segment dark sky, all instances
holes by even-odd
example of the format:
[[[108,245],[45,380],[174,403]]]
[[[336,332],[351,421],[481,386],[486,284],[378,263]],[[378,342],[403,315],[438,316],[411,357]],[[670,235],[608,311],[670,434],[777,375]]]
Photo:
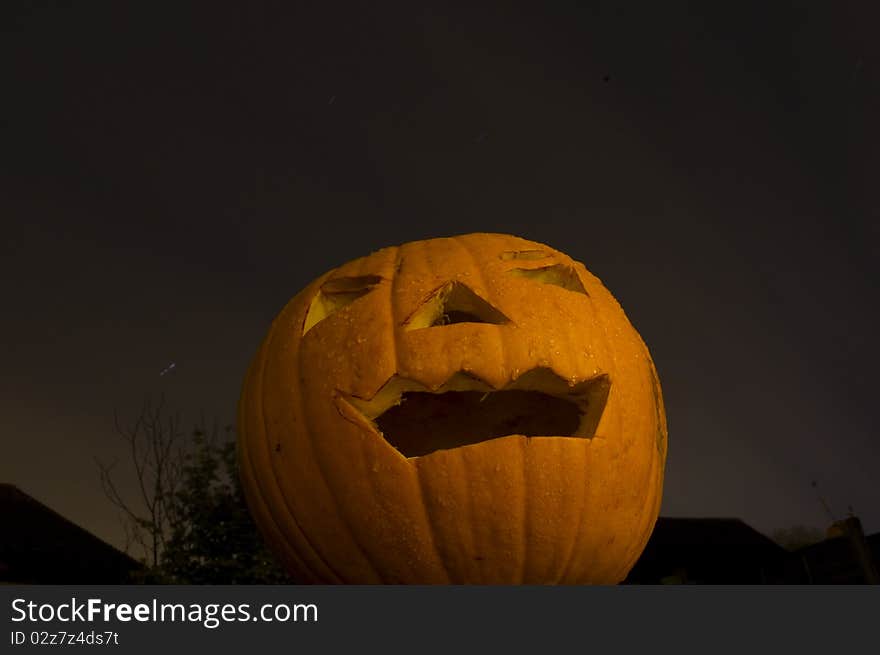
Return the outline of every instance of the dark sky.
[[[654,355],[665,394],[669,421],[669,455],[662,515],[739,517],[765,532],[799,523],[823,528],[830,522],[809,482],[813,481],[839,519],[850,504],[870,532],[880,530],[878,399],[878,305],[880,214],[875,182],[880,164],[880,18],[876,3],[654,2],[453,3],[215,2],[198,3],[6,2],[0,10],[0,190],[3,229],[0,237],[2,440],[0,481],[12,483],[114,544],[123,540],[118,517],[102,494],[93,457],[126,460],[113,424],[113,411],[131,423],[147,394],[160,394],[192,424],[201,409],[222,423],[233,423],[243,373],[275,313],[307,282],[332,267],[386,245],[471,231],[508,232],[549,244],[582,261],[615,294]]]

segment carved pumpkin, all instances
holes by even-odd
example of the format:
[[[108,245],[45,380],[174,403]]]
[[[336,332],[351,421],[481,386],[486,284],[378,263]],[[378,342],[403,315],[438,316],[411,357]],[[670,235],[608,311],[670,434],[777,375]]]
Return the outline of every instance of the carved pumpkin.
[[[294,297],[275,319],[246,376],[239,406],[239,451],[241,478],[252,514],[271,547],[298,581],[322,583],[615,584],[625,577],[646,544],[659,512],[666,451],[666,422],[660,387],[648,350],[611,294],[582,264],[545,245],[502,234],[471,234],[389,247],[325,273]]]

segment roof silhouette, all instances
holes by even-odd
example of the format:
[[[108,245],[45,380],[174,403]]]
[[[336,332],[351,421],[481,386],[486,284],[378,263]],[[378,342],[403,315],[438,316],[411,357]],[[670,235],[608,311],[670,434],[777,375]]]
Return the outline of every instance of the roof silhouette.
[[[738,518],[694,518],[664,517],[660,516],[656,524],[650,541],[657,545],[694,546],[726,545],[750,546],[783,553],[783,548],[770,538],[750,526]]]
[[[0,578],[2,582],[30,584],[116,584],[126,582],[129,572],[142,567],[137,561],[35,499],[12,484],[0,483]]]

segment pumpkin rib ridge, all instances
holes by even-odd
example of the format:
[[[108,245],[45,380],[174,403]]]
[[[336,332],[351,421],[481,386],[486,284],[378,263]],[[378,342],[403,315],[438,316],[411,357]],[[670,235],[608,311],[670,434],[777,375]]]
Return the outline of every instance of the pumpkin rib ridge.
[[[251,448],[240,446],[237,450],[237,461],[239,477],[242,485],[246,504],[252,516],[258,515],[259,519],[254,522],[259,526],[266,526],[261,531],[264,539],[273,545],[278,544],[279,548],[275,555],[281,559],[293,563],[295,569],[313,577],[313,573],[297,554],[290,555],[288,548],[280,548],[280,544],[287,542],[278,522],[264,497],[251,456]],[[252,419],[252,412],[246,409],[245,394],[239,398],[239,434],[253,444],[252,431],[242,429],[243,425]],[[254,379],[254,371],[261,363],[259,358],[250,366],[245,378],[244,388],[248,390]],[[271,533],[266,536],[265,531]],[[264,423],[260,418],[259,423]]]
[[[530,441],[526,436],[519,441],[520,445],[517,451],[520,457],[520,466],[516,467],[520,473],[522,494],[520,530],[521,537],[518,541],[516,552],[520,585],[524,582],[528,564],[528,541],[527,537],[529,524],[528,505],[528,499],[529,495],[527,485],[526,456],[525,449]],[[480,278],[482,286],[489,292],[490,288],[486,283],[480,263],[477,258],[465,244],[465,239],[460,236],[455,239],[467,253],[472,262],[477,274]],[[499,345],[502,363],[507,362],[507,345],[505,341],[508,333],[504,332],[499,335]],[[491,296],[487,299],[494,306],[498,306],[498,299]],[[500,235],[506,240],[510,239],[509,235]],[[551,367],[552,372],[560,377],[559,373]],[[515,325],[515,321],[511,318],[511,324]]]
[[[580,490],[581,496],[581,510],[578,514],[580,519],[571,541],[567,556],[557,578],[558,582],[563,584],[570,580],[572,566],[577,566],[578,560],[577,556],[582,552],[582,542],[585,528],[584,511],[589,509],[588,489],[585,487],[588,481],[584,480]],[[597,429],[591,438],[585,440],[582,451],[585,465],[588,458],[593,439],[602,438],[598,434],[598,424]],[[578,270],[574,267],[582,286],[586,288]],[[594,301],[589,292],[586,296],[592,307]],[[570,330],[566,330],[567,336],[570,344],[571,340]],[[546,248],[550,248],[546,244],[542,244]],[[606,398],[606,408],[609,402]],[[556,253],[555,249],[550,249]]]
[[[643,519],[647,521],[644,528],[642,543],[642,550],[637,550],[632,557],[630,568],[635,564],[651,536],[657,519],[662,501],[662,492],[666,454],[665,447],[662,451],[656,448],[648,451],[651,458],[652,468],[648,489],[652,492],[649,498],[653,500]],[[662,402],[662,391],[657,373],[644,340],[637,333],[639,344],[647,356],[649,367],[649,373],[650,379],[646,382],[650,387],[651,398],[655,405],[655,411],[654,415],[656,424],[652,429],[663,435],[665,444],[666,424],[665,413]],[[651,435],[652,440],[656,442],[656,435]],[[644,504],[646,509],[648,504],[648,498]]]
[[[652,391],[654,399],[658,434],[657,444],[658,454],[665,459],[668,446],[667,427],[662,393],[662,389],[659,379],[659,374],[647,348],[647,345],[642,342],[643,349],[650,368],[651,374]]]
[[[527,472],[527,455],[526,450],[528,446],[528,439],[524,438],[519,442],[520,446],[518,450],[520,457],[520,467],[523,492],[521,494],[521,538],[519,542],[521,545],[521,549],[519,565],[519,580],[518,584],[525,584],[527,572],[528,554],[529,501],[528,475]]]
[[[651,489],[655,489],[653,505],[647,515],[649,519],[647,533],[643,540],[642,550],[650,539],[656,525],[663,499],[663,480],[665,476],[665,466],[667,450],[666,444],[667,440],[666,410],[663,404],[663,393],[654,363],[647,345],[641,341],[651,365],[652,383],[656,392],[654,399],[657,411],[658,429],[663,433],[664,450],[651,458],[654,464]],[[631,568],[638,559],[642,551],[635,552],[630,565]]]
[[[432,551],[435,556],[435,562],[439,564],[441,569],[444,574],[448,584],[452,583],[452,577],[445,560],[440,554],[436,541],[437,537],[436,532],[436,528],[433,515],[428,508],[426,499],[425,480],[422,478],[419,467],[414,467],[419,494],[425,517],[425,526],[430,542]]]
[[[580,532],[580,524],[576,529],[572,530],[573,534],[567,535],[568,548],[568,552],[556,566],[555,579],[560,581],[565,579],[566,572],[569,566],[576,547],[575,540]],[[577,325],[576,327],[571,326],[563,331],[565,342],[563,352],[574,352],[573,346],[574,342],[573,329],[583,330],[583,326]],[[580,504],[581,510],[577,515],[583,517],[583,510],[586,506],[586,491],[582,488],[580,491],[582,500]],[[579,272],[569,263],[568,265],[573,271],[582,287],[586,289],[579,275]],[[590,441],[596,436],[596,430],[593,430],[593,436],[586,441]],[[591,299],[589,293],[585,291],[585,294],[588,300]],[[588,372],[588,379],[592,379],[592,372]],[[603,414],[607,406],[607,397],[603,409]],[[581,448],[588,448],[589,444],[584,444]],[[586,452],[584,451],[584,457],[586,460]],[[598,421],[595,426],[598,428]],[[582,369],[579,365],[577,369]],[[548,573],[553,573],[553,571],[548,571]],[[612,386],[615,383],[611,381]],[[598,420],[601,421],[601,415]]]
[[[427,480],[422,475],[422,471],[417,462],[413,467],[417,479],[417,483],[424,512],[425,527],[431,541],[432,552],[447,578],[452,583],[453,577],[449,564],[441,554],[438,539],[437,517],[429,506],[426,491]],[[400,368],[399,361],[400,337],[397,329],[396,296],[392,295],[392,309],[394,320],[394,333],[393,337],[395,369],[399,375]],[[397,255],[402,256],[403,249],[414,250],[420,247],[426,250],[427,246],[422,242],[413,242],[399,247]]]
[[[621,566],[623,574],[618,576],[618,583],[624,579],[642,553],[653,531],[656,520],[655,511],[659,511],[660,495],[653,493],[646,498],[642,504],[640,520],[641,528],[639,532],[639,539],[631,541],[630,546],[622,559],[622,563],[627,566]],[[651,470],[649,476],[649,488],[653,490],[656,484],[659,468],[658,458],[652,457]]]
[[[652,526],[649,525],[650,521],[648,507],[653,508],[656,502],[651,492],[643,501],[636,512],[637,519],[637,530],[633,531],[638,537],[631,540],[629,546],[624,550],[619,571],[615,571],[618,584],[634,564],[642,552],[649,537]],[[656,462],[652,459],[648,476],[648,487],[653,489],[653,484],[656,478]],[[624,571],[623,576],[620,575],[620,571]]]
[[[584,480],[584,507],[591,513],[586,516],[582,515],[576,534],[572,550],[573,556],[565,572],[566,577],[573,576],[574,582],[578,584],[582,560],[577,556],[582,556],[584,549],[583,543],[587,535],[586,529],[588,521],[595,522],[596,507],[591,506],[589,495],[590,488],[586,488],[587,480]],[[586,295],[592,309],[593,323],[599,343],[601,353],[606,354],[611,352],[610,370],[617,371],[615,354],[610,346],[607,328],[606,319],[602,310],[604,286],[600,284],[600,293]],[[612,394],[617,395],[620,391],[612,378],[606,404],[606,412],[613,401]],[[588,288],[581,276],[581,271],[574,267],[575,272],[584,288]],[[595,546],[591,550],[591,557],[596,558]],[[593,575],[602,575],[603,571],[593,571]],[[614,447],[614,443],[609,443],[608,448]],[[585,450],[585,462],[589,456]],[[589,485],[595,483],[590,478]],[[598,434],[599,423],[595,429]],[[596,358],[594,356],[594,368]]]
[[[405,245],[398,245],[395,251],[393,271],[390,287],[389,302],[392,321],[392,337],[391,341],[392,347],[392,355],[394,375],[399,375],[400,366],[399,351],[400,347],[398,325],[397,300],[395,292],[398,274],[402,266]],[[423,510],[423,530],[427,536],[430,543],[431,552],[434,556],[434,564],[439,563],[448,581],[452,580],[444,558],[440,556],[437,540],[435,524],[426,502],[424,484],[418,466],[412,466],[411,469],[415,478],[416,487],[419,491],[420,500]]]
[[[589,500],[588,491],[585,480],[582,490],[582,509],[578,525],[576,529],[569,557],[563,570],[561,580],[567,581],[578,574],[577,570],[573,573],[571,569],[579,564],[578,555],[581,555],[582,551],[581,545],[586,524],[585,518],[589,520],[591,517],[585,514],[585,510],[589,510]],[[589,457],[587,449],[590,444],[584,444],[584,464]]]
[[[300,524],[294,507],[288,500],[283,490],[278,483],[277,470],[270,454],[267,458],[268,465],[271,475],[267,477],[266,484],[276,483],[274,487],[276,494],[281,500],[286,511],[286,516],[290,518],[294,534],[294,540],[285,539],[286,546],[301,558],[314,560],[318,565],[327,570],[319,573],[312,564],[306,564],[306,571],[316,581],[331,579],[338,583],[342,583],[342,579],[308,537]],[[263,438],[264,452],[271,453],[271,448],[268,442],[269,433],[266,421],[266,412],[263,406],[264,397],[262,393],[268,368],[264,360],[257,383],[260,390],[259,399],[260,415],[263,428]],[[271,350],[271,345],[284,314],[282,309],[282,314],[273,323],[265,340],[261,355],[265,360]],[[319,289],[321,283],[334,271],[330,271],[319,279],[316,285]],[[304,551],[310,551],[310,559]]]
[[[563,559],[562,565],[553,584],[564,584],[568,577],[576,551],[575,547],[583,525],[582,519],[575,529],[573,537],[569,540],[570,544],[566,554]],[[586,489],[582,486],[580,490],[580,501],[577,516],[583,517],[587,502],[587,498]],[[586,464],[587,454],[587,450],[590,446],[591,438],[582,445],[581,452],[583,456],[583,463]]]
[[[662,464],[663,460],[655,447],[648,449],[647,455],[650,459],[644,487],[649,491],[638,508],[637,534],[638,538],[631,541],[630,546],[625,552],[621,562],[627,565],[621,567],[622,575],[618,574],[619,581],[623,579],[638,559],[649,539],[656,521],[656,513],[662,500],[662,476]],[[663,429],[662,423],[655,426],[651,426],[651,417],[658,418],[656,405],[654,411],[647,416],[640,412],[639,418],[641,423],[637,434],[650,430]],[[647,347],[633,326],[637,339],[638,350],[647,353]],[[649,370],[648,375],[649,379],[644,381],[645,386],[653,387],[653,372]],[[651,401],[656,403],[656,397],[651,388],[642,391],[650,395]],[[656,442],[656,436],[650,434],[649,439]],[[634,446],[641,452],[638,444]],[[647,362],[651,363],[650,355]]]
[[[452,241],[458,245],[471,263],[471,267],[478,279],[486,300],[494,307],[498,306],[497,298],[492,297],[491,291],[484,278],[480,264],[469,248],[465,240],[461,235],[453,236]],[[474,530],[475,526],[474,521],[470,520],[473,513],[473,496],[468,492],[469,486],[469,476],[465,475],[462,480],[465,487],[465,497],[468,501],[467,506],[467,524],[470,528],[472,546],[475,546],[478,541],[477,535]],[[468,472],[470,468],[464,456],[464,450],[458,450],[457,455],[465,471]],[[501,353],[501,361],[505,363],[503,338],[498,338],[499,346]],[[477,579],[483,578],[483,572],[477,565]],[[475,566],[471,560],[468,565]],[[469,550],[473,553],[473,547]]]
[[[614,340],[609,330],[617,327],[618,317],[614,321],[615,325],[609,325],[609,310],[617,309],[622,313],[622,307],[614,308],[615,300],[606,287],[594,301],[599,304],[600,311],[596,312],[601,334],[600,336],[604,352],[611,354],[611,367],[616,371],[620,370],[620,357],[617,349],[611,346]],[[615,386],[612,381],[612,387],[609,391],[608,405],[612,402],[611,393],[620,396],[618,422],[622,427],[627,424],[630,414],[628,404],[628,394],[619,384]],[[639,548],[640,539],[631,539],[629,547],[625,548],[622,554],[622,562],[620,568],[632,566],[628,554],[634,550],[640,553],[643,548]],[[610,571],[605,571],[613,577],[618,577],[616,569],[612,563]],[[625,455],[630,449],[628,445],[625,450],[622,444],[619,446],[621,455]],[[626,436],[626,432],[622,429],[617,431],[620,436]],[[629,323],[624,313],[620,318]],[[640,515],[639,522],[643,519]]]
[[[277,485],[277,492],[284,504],[287,516],[291,518],[294,529],[302,538],[301,544],[306,544],[316,558],[339,583],[344,580],[334,569],[326,558],[309,538],[301,527],[295,511],[280,485]],[[263,425],[264,445],[268,447],[269,432],[266,422],[266,412],[262,405],[264,395],[260,393],[260,414]],[[271,349],[272,342],[276,335],[278,324],[274,323],[267,336],[265,352],[267,357]],[[265,386],[265,378],[267,374],[268,366],[264,363],[260,372],[259,387],[261,391]],[[270,479],[277,482],[276,466],[270,455],[269,463],[273,474]],[[298,388],[295,397],[301,398]],[[319,580],[322,575],[314,574]],[[299,357],[297,352],[296,357],[299,363]],[[300,404],[300,413],[302,413],[302,408]],[[271,447],[267,452],[271,452]]]
[[[291,507],[277,482],[274,467],[271,460],[271,449],[268,443],[269,438],[265,415],[262,390],[265,385],[265,377],[267,368],[266,361],[270,350],[269,346],[280,321],[274,321],[257,355],[257,361],[259,368],[259,375],[255,372],[252,380],[260,392],[256,395],[257,399],[254,403],[257,414],[257,422],[262,426],[262,438],[256,441],[255,446],[261,450],[266,457],[271,475],[266,476],[265,480],[255,472],[252,479],[260,499],[268,508],[267,496],[276,496],[281,499],[287,516],[293,520],[294,528],[294,540],[293,549],[296,553],[296,544],[301,542],[295,537],[299,536],[308,543],[306,536],[299,526]],[[285,533],[276,517],[270,510],[269,516],[273,523],[278,526],[282,537]],[[307,564],[306,569],[313,577],[320,577],[311,566]],[[265,492],[266,484],[272,485],[273,481],[275,494]],[[319,563],[323,563],[330,569],[317,552],[312,553]],[[285,538],[284,543],[290,548],[290,540]],[[252,436],[245,436],[249,441],[253,441]]]
[[[426,482],[422,476],[420,467],[416,465],[411,467],[418,490],[423,511],[423,530],[427,536],[430,543],[431,552],[434,557],[431,568],[435,568],[438,563],[447,580],[451,583],[452,577],[445,558],[441,556],[437,536],[437,529],[434,516],[427,504],[426,492],[425,488]],[[392,321],[392,347],[395,375],[399,375],[400,369],[400,360],[399,356],[400,344],[400,335],[398,328],[397,298],[395,292],[399,269],[402,268],[402,260],[404,248],[412,248],[414,244],[408,246],[404,244],[397,247],[395,254],[394,274],[391,285],[391,292],[389,298]]]
[[[336,515],[339,519],[344,519],[341,503],[329,482],[323,463],[323,457],[318,453],[313,438],[316,433],[312,429],[309,412],[305,411],[302,394],[297,383],[297,391],[296,396],[299,413],[302,417],[304,432],[308,436],[304,440],[308,445],[312,455],[312,461],[319,474],[329,498],[333,501],[336,511]],[[360,543],[353,534],[351,527],[346,520],[339,521],[345,528],[351,541],[356,547],[380,583],[384,580]],[[298,381],[305,379],[303,367],[299,349],[297,349],[294,355],[296,362],[295,366]],[[345,584],[349,582],[344,576],[339,576]]]
[[[470,537],[469,542],[465,546],[465,552],[474,553],[478,539],[475,531],[474,510],[474,500],[470,492],[471,482],[468,475],[469,465],[465,456],[465,449],[455,449],[455,456],[459,469],[465,471],[465,475],[461,476],[462,494],[465,500],[464,507],[464,523],[467,527],[466,533]],[[474,579],[477,584],[483,583],[482,572],[470,557],[460,554],[462,563],[466,562],[463,572],[470,579],[471,572],[475,570],[476,574]]]
[[[279,544],[287,542],[281,529],[268,504],[264,501],[262,491],[258,489],[250,494],[245,494],[246,502],[250,508],[252,504],[256,508],[250,510],[252,514],[259,514],[263,519],[266,525],[266,530],[271,533],[269,542]],[[280,549],[276,554],[280,559],[288,559],[293,565],[294,569],[313,581],[319,578],[312,569],[302,558],[296,547]],[[239,463],[240,468],[247,469],[248,473],[248,486],[258,485],[254,467],[248,449],[243,449]]]
[[[254,439],[252,433],[248,432],[246,438],[250,441],[255,443],[255,447],[270,461],[268,445],[268,432],[265,421],[265,413],[262,407],[262,393],[256,393],[257,400],[254,404],[253,411],[257,415],[253,418],[262,428],[262,439]],[[268,509],[267,515],[270,522],[270,532],[273,525],[277,526],[280,535],[284,537],[284,533],[277,518],[271,510],[267,501],[266,484],[271,484],[270,480],[261,480],[262,476],[256,475],[256,470],[252,468],[252,476],[249,481],[257,497]],[[265,361],[268,350],[267,344],[275,328],[274,322],[265,340],[258,353],[254,368],[259,370],[259,375],[255,372],[249,382],[257,385],[257,389],[261,392],[263,385],[263,377],[265,373]],[[280,556],[284,558],[289,557],[288,551],[292,549],[288,548],[281,549]],[[304,565],[305,573],[315,575],[310,566]],[[286,516],[292,517],[289,506],[285,503]],[[284,501],[284,497],[280,490],[276,488],[277,496]],[[289,538],[283,538],[280,543],[289,544]],[[249,464],[253,467],[253,463],[249,455],[247,455]],[[275,479],[274,474],[268,478]],[[291,557],[294,561],[297,557]]]

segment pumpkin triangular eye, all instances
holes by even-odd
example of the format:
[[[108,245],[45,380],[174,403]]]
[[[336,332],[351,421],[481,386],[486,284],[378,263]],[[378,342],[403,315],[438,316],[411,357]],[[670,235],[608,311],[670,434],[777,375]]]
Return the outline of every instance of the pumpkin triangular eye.
[[[460,282],[450,282],[439,289],[414,312],[404,325],[405,329],[410,330],[447,325],[457,323],[476,323],[503,324],[509,322],[508,318],[501,312]]]
[[[383,279],[379,276],[373,275],[346,277],[331,279],[324,283],[312,301],[304,323],[303,335],[318,323],[369,292]]]
[[[550,254],[543,250],[531,249],[532,250],[510,251],[505,251],[501,253],[500,257],[503,261],[518,260],[532,260],[545,259],[550,257]]]
[[[589,296],[576,272],[572,267],[561,264],[557,264],[552,266],[530,269],[519,268],[511,269],[510,273],[524,277],[540,283],[552,284],[574,292],[580,293]]]

